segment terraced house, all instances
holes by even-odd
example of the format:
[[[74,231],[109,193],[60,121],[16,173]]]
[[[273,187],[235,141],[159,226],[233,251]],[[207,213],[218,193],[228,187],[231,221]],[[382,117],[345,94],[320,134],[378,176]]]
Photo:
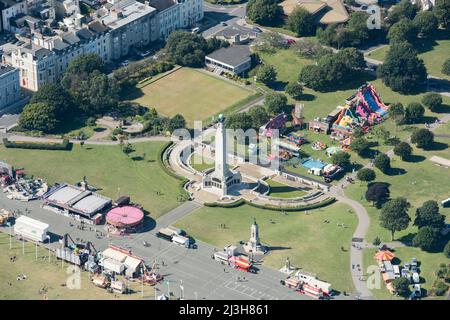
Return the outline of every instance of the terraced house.
[[[8,27],[21,40],[15,43],[8,43],[0,47],[3,52],[2,61],[3,63],[20,69],[20,85],[28,90],[37,91],[44,83],[54,83],[59,81],[71,61],[80,54],[96,53],[106,62],[116,61],[126,56],[135,48],[139,49],[146,46],[159,39],[164,39],[174,30],[190,27],[203,18],[203,4],[201,0],[156,0],[144,3],[133,0],[109,0],[91,14],[81,14],[78,0],[37,0],[32,3],[25,12],[21,12],[7,19]]]

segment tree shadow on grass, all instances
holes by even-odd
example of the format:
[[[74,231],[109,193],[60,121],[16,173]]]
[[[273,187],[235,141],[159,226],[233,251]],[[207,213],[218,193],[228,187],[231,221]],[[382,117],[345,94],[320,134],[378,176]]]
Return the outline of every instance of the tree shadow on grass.
[[[425,157],[421,155],[410,155],[410,156],[405,158],[404,161],[412,163],[416,163],[421,162],[427,159],[425,158],[427,157]]]
[[[141,156],[134,156],[130,158],[134,161],[141,161],[145,159]]]
[[[412,244],[412,240],[416,234],[414,233],[408,233],[408,234],[401,237],[396,240],[406,245],[407,246],[411,246]]]
[[[101,127],[97,127],[93,129],[93,131],[99,133],[99,132],[103,132],[107,130],[107,128]]]
[[[141,89],[137,88],[133,87],[135,88],[131,88],[125,92],[125,94],[124,95],[123,93],[121,98],[125,100],[134,100],[142,97],[146,95],[145,94]]]
[[[282,81],[275,81],[275,82],[269,85],[268,86],[272,89],[276,91],[284,91],[286,86],[287,86],[288,82]]]
[[[439,151],[446,150],[448,148],[448,144],[447,143],[437,142],[436,141],[432,144],[433,145],[427,148],[424,148],[424,150],[429,151]]]
[[[390,168],[389,170],[385,172],[386,175],[391,176],[403,175],[407,173],[407,171],[405,169],[401,168]]]
[[[316,96],[312,94],[311,94],[304,93],[300,96],[299,101],[314,101],[316,98]]]
[[[444,104],[443,104],[434,110],[432,110],[436,113],[450,113],[450,105]]]

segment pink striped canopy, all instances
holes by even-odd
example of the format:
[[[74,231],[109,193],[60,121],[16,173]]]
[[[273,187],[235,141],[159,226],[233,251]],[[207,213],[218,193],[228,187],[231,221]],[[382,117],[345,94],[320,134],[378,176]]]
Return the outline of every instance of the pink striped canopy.
[[[106,218],[107,223],[119,227],[131,227],[139,224],[143,221],[144,214],[142,210],[136,207],[130,206],[125,206],[119,207],[114,208],[107,213]]]

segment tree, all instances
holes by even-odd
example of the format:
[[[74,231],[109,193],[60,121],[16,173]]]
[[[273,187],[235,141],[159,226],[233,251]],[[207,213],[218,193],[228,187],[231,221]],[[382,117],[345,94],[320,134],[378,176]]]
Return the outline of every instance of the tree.
[[[26,105],[21,114],[18,122],[19,126],[27,130],[32,130],[41,131],[45,133],[49,133],[54,131],[58,127],[59,123],[57,118],[55,109],[47,104],[43,103],[31,103]]]
[[[128,156],[129,156],[129,154],[135,151],[133,147],[130,143],[127,143],[122,146],[122,152]]]
[[[417,57],[417,53],[413,47],[408,42],[400,42],[391,44],[384,63],[377,68],[377,76],[382,79],[383,83],[385,84],[393,90],[403,93],[410,93],[415,92],[426,83],[427,77],[427,72],[423,61]]]
[[[438,202],[430,200],[423,203],[422,206],[416,209],[416,217],[414,221],[414,225],[416,225],[420,230],[420,228],[428,226],[439,230],[445,227],[445,216],[440,214],[439,209]]]
[[[406,18],[412,20],[415,16],[418,10],[417,6],[412,4],[409,0],[402,0],[401,2],[394,6],[393,6],[388,15],[388,20],[391,25],[401,20],[402,18]]]
[[[269,120],[269,116],[264,107],[260,106],[257,106],[250,109],[249,114],[252,120],[252,127],[256,129],[257,129],[263,125]]]
[[[201,67],[204,63],[204,59],[206,52],[208,48],[206,40],[202,36],[185,31],[181,30],[176,30],[178,31],[171,32],[167,40],[166,44],[165,49],[171,59],[177,64],[184,66],[197,67]]]
[[[353,140],[350,145],[350,148],[354,151],[359,155],[361,155],[365,153],[370,147],[370,143],[365,138],[361,137]]]
[[[418,247],[425,251],[431,251],[436,249],[439,243],[440,237],[439,229],[438,231],[437,229],[427,226],[420,228],[418,232],[414,237],[412,241],[413,246]]]
[[[406,142],[401,142],[395,146],[393,150],[394,154],[398,156],[403,160],[404,160],[411,156],[412,152],[412,147]]]
[[[309,88],[319,91],[322,91],[326,89],[327,83],[322,75],[322,71],[320,67],[316,65],[312,64],[311,65],[307,65],[302,68],[299,75],[299,81]]]
[[[423,118],[425,111],[424,107],[419,103],[413,102],[408,104],[405,110],[405,116],[406,120],[410,123],[416,123],[420,121]]]
[[[390,195],[389,184],[382,182],[375,182],[369,184],[367,190],[365,194],[365,200],[370,201],[378,208],[384,203],[388,200]]]
[[[450,58],[448,59],[444,62],[444,63],[442,67],[442,73],[447,74],[445,75],[450,75]]]
[[[255,40],[255,47],[258,51],[270,53],[275,53],[276,49],[286,49],[290,46],[289,45],[284,37],[280,34],[275,32],[272,32],[268,31],[270,32],[265,32],[260,34]]]
[[[422,103],[431,111],[434,112],[440,108],[442,106],[443,100],[441,95],[437,93],[426,93],[422,99]]]
[[[445,256],[448,258],[450,258],[450,239],[445,246],[443,251]]]
[[[409,281],[407,278],[403,277],[401,277],[394,279],[394,281],[392,283],[394,289],[397,294],[403,297],[408,297],[410,294]]]
[[[236,130],[241,129],[245,131],[251,128],[252,126],[252,119],[249,114],[245,113],[241,112],[243,113],[236,113],[231,115],[226,118],[225,123],[225,127],[231,129]]]
[[[401,19],[401,20],[392,25],[388,32],[387,37],[389,40],[390,44],[398,42],[405,41],[411,42],[415,39],[416,39],[417,34],[414,23],[410,20],[405,18],[406,19]]]
[[[104,71],[104,63],[100,56],[96,54],[92,53],[84,54],[79,55],[72,60],[69,65],[64,74],[72,75],[73,74],[81,74],[79,73],[89,74],[96,70],[97,70],[103,73]]]
[[[397,125],[402,123],[405,117],[405,111],[403,105],[400,103],[395,103],[391,105],[388,111],[388,115],[394,120]]]
[[[256,75],[258,81],[263,83],[267,85],[269,85],[275,82],[276,80],[277,75],[277,71],[275,69],[272,65],[262,65],[258,70]]]
[[[375,172],[371,169],[367,168],[362,168],[364,169],[360,169],[357,173],[357,179],[361,181],[368,182],[375,180],[376,176]]]
[[[339,166],[343,168],[346,168],[350,166],[350,159],[351,155],[349,153],[341,151],[338,152],[332,155],[331,159],[332,163]]]
[[[373,132],[376,138],[386,144],[388,142],[391,135],[389,131],[383,126],[375,126],[377,127],[373,128]]]
[[[76,97],[75,100],[78,104],[80,109],[86,114],[91,115],[102,114],[116,108],[118,103],[119,97],[118,93],[119,89],[116,80],[108,77],[108,76],[96,70],[89,75],[89,77],[85,80],[80,82],[78,88],[73,91],[73,95]]]
[[[347,25],[348,29],[352,31],[353,39],[352,46],[359,46],[363,44],[368,40],[369,40],[370,36],[369,30],[367,26],[367,20],[369,16],[367,12],[359,11],[355,12],[351,12]]]
[[[432,11],[420,11],[413,20],[413,23],[414,27],[418,33],[424,37],[428,37],[429,36],[437,29],[438,25],[438,20],[435,15]]]
[[[403,230],[407,228],[411,219],[408,214],[408,210],[410,206],[409,202],[405,198],[399,197],[401,198],[396,198],[389,201],[384,205],[381,211],[380,218],[380,225],[391,232],[391,240],[394,240],[394,232]]]
[[[357,127],[353,129],[353,132],[352,137],[356,139],[359,138],[363,137],[365,134],[364,130],[361,127]]]
[[[427,129],[423,128],[418,130],[417,130],[412,134],[411,139],[411,141],[414,145],[415,143],[418,148],[420,148],[424,149],[429,148],[433,145],[434,141],[434,134],[430,131]]]
[[[287,26],[291,31],[295,32],[297,36],[308,36],[314,33],[314,27],[315,25],[313,15],[303,8],[297,5],[288,17],[287,22]]]
[[[437,18],[440,25],[444,28],[448,30],[450,27],[450,0],[436,0],[434,6],[433,11]]]
[[[294,99],[299,100],[301,97],[303,93],[303,86],[297,82],[289,82],[284,91]]]
[[[320,57],[317,62],[317,65],[308,65],[302,68],[299,77],[299,81],[305,84],[306,86],[318,91],[328,91],[356,77],[362,68],[364,68],[366,64],[363,56],[361,52],[354,48],[346,48],[335,54],[327,54]]]
[[[274,92],[267,94],[265,98],[265,105],[268,113],[272,115],[276,115],[284,111],[286,107],[288,101],[286,95],[277,92]]]
[[[374,162],[374,166],[384,173],[388,172],[391,168],[390,159],[387,155],[383,153],[380,153],[375,157]]]
[[[326,54],[330,54],[331,50],[322,46],[322,45],[315,41],[313,41],[309,39],[305,39],[302,41],[298,41],[293,44],[290,45],[291,50],[293,50],[298,56],[306,58],[317,59],[321,57]]]
[[[282,12],[282,8],[278,4],[277,0],[249,0],[247,4],[247,16],[253,21],[259,24],[266,25],[271,25],[277,22],[281,18]]]
[[[53,110],[55,116],[58,121],[63,121],[69,119],[72,113],[73,103],[70,95],[64,88],[57,84],[45,84],[34,94],[30,100],[30,104],[39,103],[47,104],[46,105]]]
[[[184,117],[180,114],[176,114],[176,115],[172,117],[169,121],[168,125],[168,129],[171,133],[172,132],[177,129],[184,128],[186,127],[186,121]]]

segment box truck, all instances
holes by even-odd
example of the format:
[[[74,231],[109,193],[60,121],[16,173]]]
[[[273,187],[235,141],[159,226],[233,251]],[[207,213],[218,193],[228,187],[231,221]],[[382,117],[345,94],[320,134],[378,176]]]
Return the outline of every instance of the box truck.
[[[15,234],[26,239],[39,242],[43,242],[46,240],[48,231],[49,225],[40,221],[22,215],[15,220],[14,230]]]

